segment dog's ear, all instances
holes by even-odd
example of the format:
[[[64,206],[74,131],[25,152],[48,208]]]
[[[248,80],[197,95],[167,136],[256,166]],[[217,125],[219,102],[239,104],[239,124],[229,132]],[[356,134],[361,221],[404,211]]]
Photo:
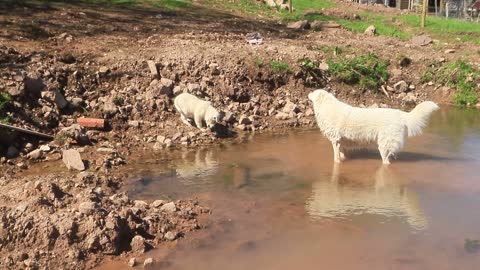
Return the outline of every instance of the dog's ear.
[[[223,111],[219,111],[218,115],[217,113],[217,119],[218,117],[217,121],[223,121],[223,120],[226,115],[227,114]]]
[[[308,94],[308,99],[312,101],[313,102],[317,101],[321,94],[321,91],[320,90],[316,90]]]

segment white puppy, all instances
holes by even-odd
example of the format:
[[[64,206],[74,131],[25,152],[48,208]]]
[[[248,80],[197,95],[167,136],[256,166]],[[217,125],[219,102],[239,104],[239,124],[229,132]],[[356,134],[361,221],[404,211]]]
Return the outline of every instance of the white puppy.
[[[204,129],[205,125],[204,124],[205,121],[206,127],[211,128],[220,120],[220,113],[212,106],[210,102],[202,100],[195,96],[188,93],[182,93],[175,98],[174,103],[176,110],[180,113],[182,121],[188,125],[192,125],[192,118],[197,128]]]
[[[384,164],[389,164],[389,158],[397,152],[403,147],[406,137],[414,136],[421,133],[422,129],[424,128],[431,113],[439,108],[435,103],[428,101],[422,103],[418,105],[409,113],[394,109],[380,108],[357,108],[341,102],[325,90],[319,89],[310,93],[308,97],[313,103],[314,110],[317,123],[321,131],[332,143],[334,154],[334,161],[339,162],[345,158],[342,147],[340,146],[347,144],[357,144],[372,143],[376,142]]]

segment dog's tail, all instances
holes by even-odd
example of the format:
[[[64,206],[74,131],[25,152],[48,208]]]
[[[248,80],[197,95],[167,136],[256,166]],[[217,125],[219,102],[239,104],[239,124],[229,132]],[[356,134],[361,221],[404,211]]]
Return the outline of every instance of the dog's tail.
[[[431,113],[439,109],[438,105],[433,102],[429,101],[425,101],[417,105],[411,112],[407,113],[406,121],[406,125],[408,129],[408,137],[415,136],[421,133],[423,128],[426,126],[428,119]]]

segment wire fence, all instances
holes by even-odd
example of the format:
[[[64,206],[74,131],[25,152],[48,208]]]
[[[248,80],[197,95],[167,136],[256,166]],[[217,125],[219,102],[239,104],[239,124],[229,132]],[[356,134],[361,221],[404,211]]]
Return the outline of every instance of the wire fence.
[[[428,9],[429,15],[433,15],[451,18],[456,18],[480,22],[480,0],[428,0]],[[422,0],[353,0],[354,2],[368,4],[382,4],[389,7],[408,10],[412,10],[416,12],[421,12],[422,8]]]

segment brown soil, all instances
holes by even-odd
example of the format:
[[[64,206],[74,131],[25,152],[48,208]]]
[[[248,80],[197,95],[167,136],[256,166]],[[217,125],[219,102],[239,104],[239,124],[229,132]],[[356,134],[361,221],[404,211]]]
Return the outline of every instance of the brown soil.
[[[312,78],[297,65],[298,59],[307,57],[319,63],[333,56],[327,48],[342,47],[345,54],[354,56],[371,52],[391,61],[389,87],[402,79],[416,88],[409,90],[418,102],[426,99],[448,104],[454,91],[438,85],[420,84],[420,75],[431,63],[441,58],[448,62],[468,54],[467,46],[438,42],[424,47],[412,47],[408,43],[391,37],[358,35],[342,29],[325,29],[320,32],[291,30],[273,21],[258,21],[210,9],[199,3],[195,8],[196,16],[157,9],[125,8],[102,8],[85,5],[14,4],[0,9],[0,91],[22,91],[5,109],[12,124],[55,135],[64,127],[70,127],[79,116],[106,118],[108,123],[106,130],[85,132],[89,142],[81,142],[77,134],[57,139],[41,157],[28,159],[27,154],[45,142],[15,134],[2,134],[0,154],[4,155],[12,144],[19,152],[19,158],[2,159],[1,171],[6,175],[15,174],[35,163],[61,159],[61,150],[86,144],[82,155],[93,174],[87,178],[66,176],[6,176],[2,178],[0,188],[2,212],[0,227],[0,251],[3,259],[0,265],[10,268],[59,265],[64,260],[74,263],[66,268],[87,268],[102,260],[103,253],[116,255],[132,251],[130,246],[111,239],[123,238],[125,229],[130,240],[141,229],[149,234],[145,237],[153,246],[164,240],[157,233],[163,222],[146,224],[146,216],[156,215],[180,234],[197,227],[190,217],[203,211],[192,202],[179,203],[179,217],[167,217],[150,206],[139,212],[140,227],[134,226],[135,218],[128,219],[137,204],[128,200],[120,206],[108,199],[123,185],[124,178],[111,178],[109,170],[128,161],[129,154],[144,149],[162,150],[168,147],[188,147],[215,142],[248,130],[274,130],[295,127],[313,127],[315,123],[307,99],[307,92],[325,86],[342,99],[356,105],[407,108],[412,107],[403,100],[405,93],[390,93],[388,97],[380,92],[364,91],[333,81],[324,74],[319,75],[320,79]],[[169,91],[188,90],[211,101],[217,107],[233,115],[214,132],[202,133],[183,124],[173,108],[172,96],[158,91],[170,81]],[[285,73],[275,73],[267,65],[272,59],[287,62],[293,70]],[[258,31],[264,38],[264,45],[246,45],[245,34]],[[93,201],[96,209],[92,214],[76,214],[78,206],[86,199]],[[56,101],[43,93],[55,93],[59,90],[69,105],[60,109]],[[111,218],[122,229],[111,234],[104,225]],[[150,72],[146,60],[153,60],[160,71],[156,80]],[[401,66],[399,60],[402,55],[412,59],[410,66]],[[355,5],[339,3],[345,12],[356,9]],[[114,149],[106,154],[97,152],[98,147]],[[296,106],[295,111],[284,111],[293,102]],[[455,49],[454,54],[444,54],[445,49]],[[280,110],[285,112],[284,117],[278,117]]]

